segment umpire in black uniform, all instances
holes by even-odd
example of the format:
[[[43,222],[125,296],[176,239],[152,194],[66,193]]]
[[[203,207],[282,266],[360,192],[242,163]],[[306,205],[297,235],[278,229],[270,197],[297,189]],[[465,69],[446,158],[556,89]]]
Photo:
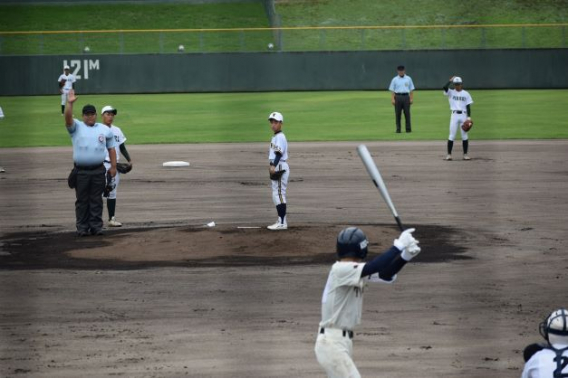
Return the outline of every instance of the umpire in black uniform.
[[[102,195],[106,185],[106,170],[103,164],[107,149],[111,160],[111,167],[108,172],[113,178],[116,174],[116,157],[114,137],[109,127],[96,122],[97,117],[96,108],[92,105],[85,105],[82,110],[82,122],[73,118],[73,104],[77,98],[73,90],[70,89],[65,110],[65,125],[72,139],[75,180],[70,178],[70,186],[75,186],[76,196],[75,209],[77,234],[81,236],[94,235],[101,235],[103,226],[102,216],[103,212],[103,200]]]
[[[396,128],[396,132],[401,133],[401,114],[404,110],[405,120],[405,126],[407,134],[411,132],[411,121],[410,108],[413,101],[413,92],[415,88],[411,77],[405,74],[405,67],[401,65],[397,67],[398,75],[393,78],[389,87],[389,89],[392,93],[391,103],[395,106]]]

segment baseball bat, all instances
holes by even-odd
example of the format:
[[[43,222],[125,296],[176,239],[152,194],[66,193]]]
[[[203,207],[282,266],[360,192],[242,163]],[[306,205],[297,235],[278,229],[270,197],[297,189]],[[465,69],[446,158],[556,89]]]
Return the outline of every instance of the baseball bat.
[[[366,146],[362,144],[357,147],[357,151],[365,166],[374,184],[378,189],[382,197],[386,203],[394,217],[400,230],[404,232],[404,228],[402,224],[399,216],[390,197],[390,196],[379,171]]]

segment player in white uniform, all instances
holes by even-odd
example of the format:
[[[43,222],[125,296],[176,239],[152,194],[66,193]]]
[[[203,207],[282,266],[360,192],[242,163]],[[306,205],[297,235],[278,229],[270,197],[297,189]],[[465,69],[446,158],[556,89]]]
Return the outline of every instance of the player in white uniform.
[[[281,113],[277,112],[272,112],[268,118],[272,130],[274,134],[271,140],[269,151],[269,172],[271,176],[272,194],[272,198],[278,214],[278,220],[274,224],[266,227],[271,230],[285,230],[288,228],[286,214],[287,208],[286,193],[290,170],[288,163],[288,144],[285,136],[282,131],[283,117]],[[276,179],[272,179],[274,173],[281,173]]]
[[[461,127],[465,120],[467,119],[471,120],[471,105],[473,102],[471,95],[467,91],[463,90],[463,83],[461,78],[456,76],[452,76],[447,84],[443,87],[444,91],[444,95],[448,97],[451,113],[451,117],[449,129],[449,136],[447,144],[447,155],[445,160],[452,160],[452,152],[455,136],[458,129],[460,130],[463,150],[463,160],[470,160],[468,153],[469,142],[468,137],[468,132],[464,131]],[[449,89],[450,84],[454,83],[454,89]]]
[[[419,254],[421,250],[416,239],[412,235],[413,229],[405,230],[394,242],[394,246],[368,263],[363,262],[367,254],[368,241],[363,231],[355,227],[349,227],[340,232],[337,239],[337,251],[338,261],[333,265],[329,274],[322,298],[322,319],[319,324],[318,335],[315,347],[315,351],[318,362],[325,370],[329,378],[358,378],[360,375],[352,359],[352,348],[353,330],[361,321],[363,293],[368,282],[377,282],[392,283],[396,279],[396,275],[406,263]]]
[[[539,330],[541,334],[547,342],[547,345],[532,344],[525,348],[524,356],[526,361],[521,378],[564,378],[568,377],[568,310],[564,309],[558,309],[550,314],[544,322],[540,323]],[[528,348],[533,348],[528,356],[527,354]]]
[[[70,68],[67,64],[64,68],[64,73],[59,76],[58,80],[60,93],[61,93],[61,110],[63,116],[65,107],[67,100],[68,94],[70,89],[74,89],[74,84],[76,80],[75,76],[70,73]]]
[[[102,115],[103,123],[110,128],[115,140],[115,146],[119,147],[121,153],[118,152],[118,148],[115,148],[116,152],[116,161],[118,164],[120,157],[120,153],[126,158],[130,165],[132,165],[131,157],[126,149],[125,142],[127,140],[121,129],[113,124],[114,118],[117,113],[117,109],[108,105],[102,108]],[[107,201],[107,207],[109,218],[108,225],[111,227],[121,227],[122,223],[118,222],[115,217],[117,189],[120,179],[120,174],[118,170],[114,179],[113,188],[108,194]],[[109,170],[111,165],[108,152],[107,152],[104,163],[106,169]]]

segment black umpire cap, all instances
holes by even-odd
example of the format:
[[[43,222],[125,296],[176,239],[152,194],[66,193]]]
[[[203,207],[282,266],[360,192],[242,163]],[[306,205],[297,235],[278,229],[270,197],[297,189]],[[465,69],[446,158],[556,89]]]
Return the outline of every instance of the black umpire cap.
[[[405,70],[405,66],[403,65],[399,65],[397,68],[398,71],[402,71]]]
[[[96,113],[96,109],[94,105],[88,104],[84,106],[82,110],[82,114],[95,113]]]

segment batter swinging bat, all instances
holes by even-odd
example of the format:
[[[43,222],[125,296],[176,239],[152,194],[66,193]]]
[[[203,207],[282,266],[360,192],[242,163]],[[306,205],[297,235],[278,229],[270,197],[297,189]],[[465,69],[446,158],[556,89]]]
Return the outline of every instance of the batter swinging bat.
[[[373,182],[378,189],[381,195],[387,204],[395,219],[401,231],[404,231],[404,229],[397,212],[392,202],[386,187],[378,169],[368,150],[366,146],[362,144],[358,146],[357,151],[365,166]]]

